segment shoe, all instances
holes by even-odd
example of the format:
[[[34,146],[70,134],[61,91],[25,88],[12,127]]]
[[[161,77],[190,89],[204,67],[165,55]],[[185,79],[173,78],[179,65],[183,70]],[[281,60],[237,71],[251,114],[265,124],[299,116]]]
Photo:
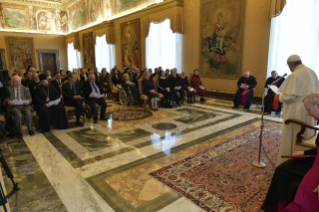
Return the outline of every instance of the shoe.
[[[108,119],[104,117],[99,119],[102,121],[108,121]]]
[[[98,119],[94,119],[94,122],[92,123],[98,123]]]
[[[84,126],[84,123],[83,122],[77,121],[76,124],[76,126],[80,126],[80,127]]]
[[[201,98],[200,100],[201,102],[205,102],[207,101],[203,98]]]
[[[86,115],[87,116],[85,117],[89,119],[93,117],[94,116],[90,113],[87,113]]]
[[[249,112],[250,110],[250,108],[246,108],[245,106],[244,110],[245,112]]]
[[[179,105],[177,106],[181,106],[181,104],[179,102],[175,104]]]
[[[33,130],[31,130],[30,132],[29,130],[29,135],[32,136],[36,135],[35,134]]]
[[[232,109],[238,109],[240,107],[236,106],[233,106]]]
[[[22,132],[18,132],[17,135],[18,138],[23,138],[23,136]]]

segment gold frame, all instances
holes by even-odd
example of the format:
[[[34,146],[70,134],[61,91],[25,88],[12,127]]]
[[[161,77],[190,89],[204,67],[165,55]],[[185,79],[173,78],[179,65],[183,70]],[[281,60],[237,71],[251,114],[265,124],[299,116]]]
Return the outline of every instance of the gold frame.
[[[4,29],[8,29],[23,30],[30,30],[30,24],[29,11],[28,6],[21,6],[11,5],[3,4],[2,6],[1,4],[2,15],[2,19],[4,23]],[[3,10],[4,8],[21,9],[26,11],[27,27],[27,29],[15,28],[6,27],[5,17],[4,14]]]
[[[225,79],[226,80],[237,80],[242,74],[242,66],[243,56],[244,40],[244,36],[245,18],[246,0],[239,0],[241,2],[241,6],[240,10],[241,16],[240,24],[241,24],[240,34],[241,38],[240,49],[238,58],[239,60],[238,67],[239,71],[235,77],[235,75],[227,77],[206,77],[206,76],[203,78]],[[199,66],[198,64],[199,69],[201,69],[202,51],[202,28],[200,27],[199,34],[199,42],[200,46],[199,51]],[[217,1],[222,1],[220,0],[200,0],[200,13],[201,14],[204,7],[203,8],[203,3],[205,3]],[[201,27],[203,23],[202,16],[200,15],[200,25]]]

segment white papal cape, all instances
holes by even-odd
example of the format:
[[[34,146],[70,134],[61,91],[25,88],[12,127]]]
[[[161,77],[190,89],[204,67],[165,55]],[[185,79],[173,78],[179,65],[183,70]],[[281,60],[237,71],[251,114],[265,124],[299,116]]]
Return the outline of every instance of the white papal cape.
[[[282,84],[279,89],[280,94],[279,99],[283,104],[283,121],[291,118],[303,121],[312,125],[316,125],[316,121],[310,116],[309,116],[302,102],[305,97],[312,93],[319,91],[319,85],[318,78],[314,71],[305,66],[302,64],[297,66],[293,72]],[[277,166],[286,160],[281,158],[282,155],[292,155],[295,150],[296,140],[296,136],[298,132],[300,132],[301,127],[295,124],[285,125],[283,122],[282,129],[282,133],[280,149],[277,162]],[[304,136],[305,139],[311,138],[316,133],[312,130],[306,130]]]

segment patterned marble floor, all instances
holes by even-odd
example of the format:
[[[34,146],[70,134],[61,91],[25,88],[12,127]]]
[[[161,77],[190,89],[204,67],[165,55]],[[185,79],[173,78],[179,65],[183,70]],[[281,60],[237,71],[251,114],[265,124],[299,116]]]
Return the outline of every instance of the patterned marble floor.
[[[65,130],[53,130],[48,133],[36,135],[32,137],[25,134],[23,139],[13,139],[2,142],[1,146],[4,156],[13,172],[21,190],[9,199],[9,206],[11,211],[51,211],[88,212],[110,211],[123,212],[129,211],[140,212],[150,212],[154,211],[167,212],[198,212],[203,210],[175,191],[151,177],[149,173],[207,149],[246,132],[260,125],[260,106],[253,106],[251,114],[240,110],[230,110],[231,102],[217,99],[209,99],[206,103],[189,104],[171,109],[161,109],[155,112],[151,111],[144,112],[140,107],[123,107],[113,102],[107,100],[108,106],[109,121],[100,121],[97,125],[87,121],[84,127]],[[6,191],[9,192],[13,187],[4,173],[3,178]],[[265,116],[266,121],[282,122],[281,117]]]

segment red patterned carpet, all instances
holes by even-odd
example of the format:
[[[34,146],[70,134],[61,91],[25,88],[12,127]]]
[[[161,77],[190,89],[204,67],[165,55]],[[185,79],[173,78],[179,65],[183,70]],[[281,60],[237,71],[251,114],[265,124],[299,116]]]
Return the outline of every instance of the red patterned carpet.
[[[258,148],[260,128],[255,128],[249,132],[224,142],[214,147],[163,168],[149,174],[186,197],[202,208],[207,211],[259,211],[266,194],[273,174],[274,168],[267,159],[262,151],[262,161],[267,164],[266,168],[256,168],[250,164],[256,159]],[[263,144],[268,155],[272,162],[276,163],[277,156],[280,146],[281,124],[271,123],[264,128]]]

